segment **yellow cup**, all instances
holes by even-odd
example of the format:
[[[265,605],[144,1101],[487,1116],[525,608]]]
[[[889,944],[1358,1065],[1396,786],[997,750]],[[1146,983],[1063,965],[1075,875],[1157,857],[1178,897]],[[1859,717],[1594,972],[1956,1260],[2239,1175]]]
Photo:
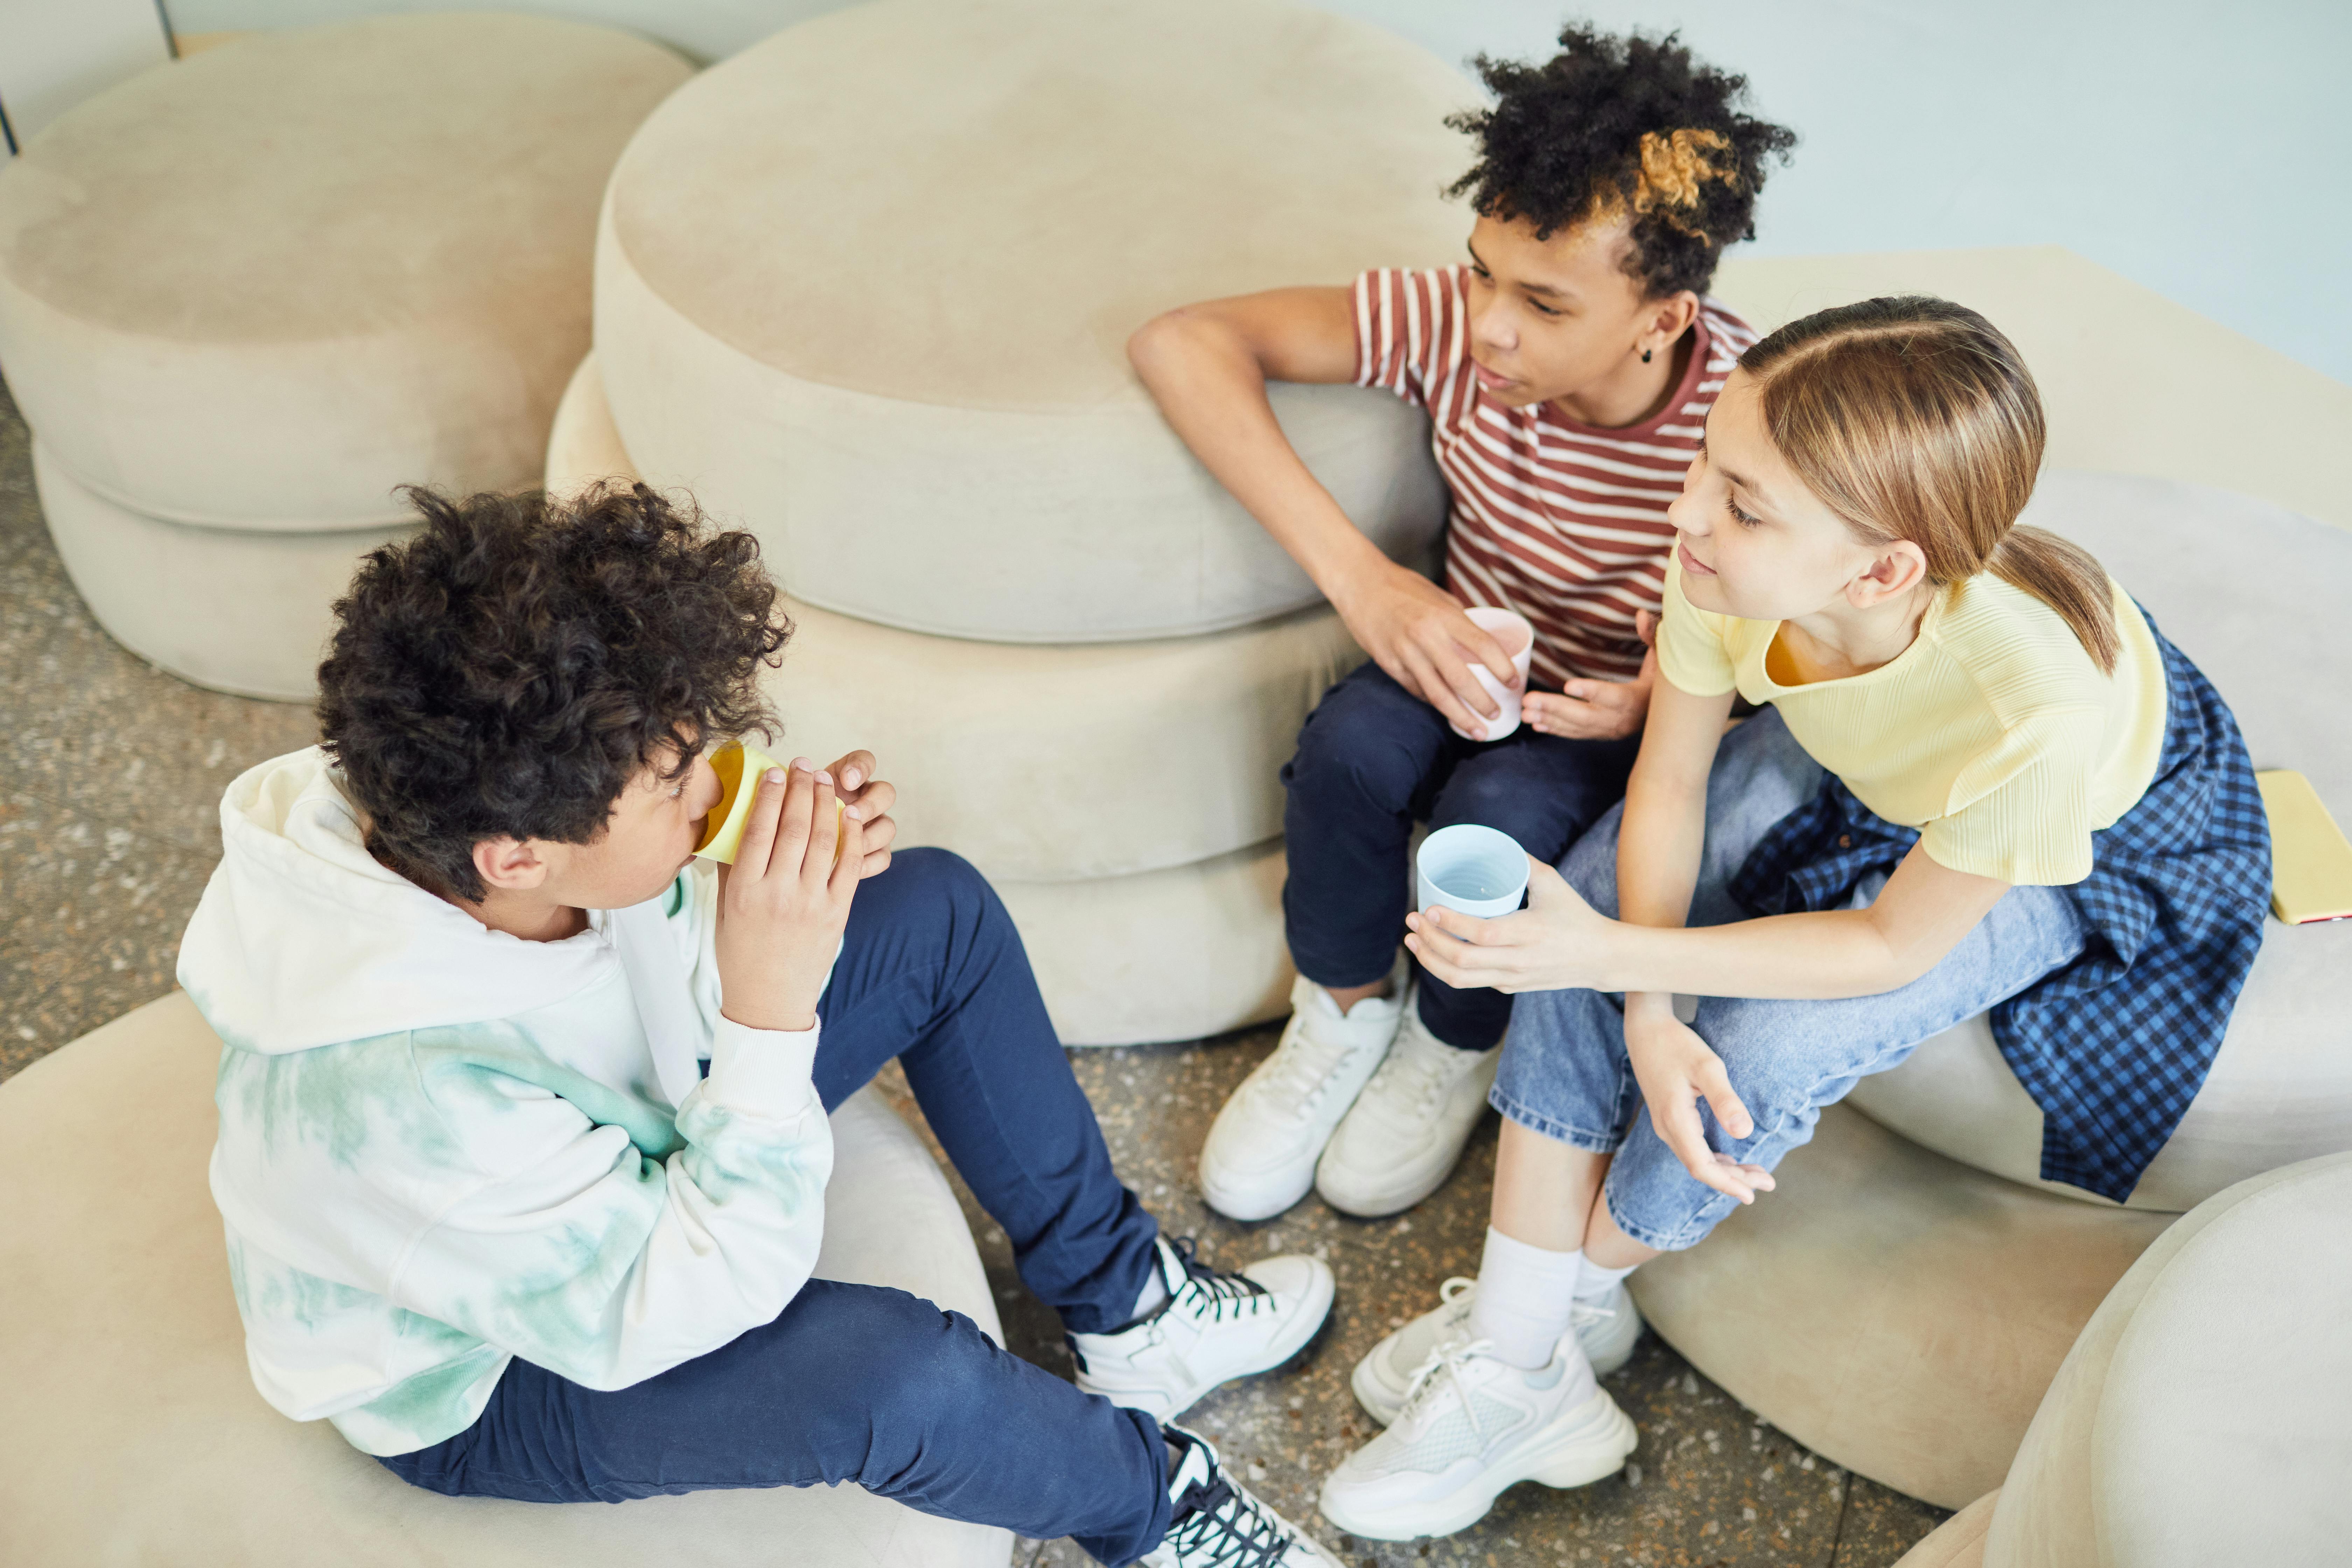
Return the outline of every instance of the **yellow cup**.
[[[712,757],[711,763],[722,784],[722,798],[708,817],[705,837],[695,852],[697,856],[721,864],[733,864],[757,794],[757,785],[768,769],[781,765],[755,748],[739,744],[726,747]]]
[[[761,781],[769,769],[784,766],[757,749],[739,743],[724,748],[710,759],[722,784],[722,798],[709,815],[704,840],[695,851],[696,856],[721,864],[734,864]],[[836,862],[845,836],[845,823],[841,820],[842,803],[836,800]]]

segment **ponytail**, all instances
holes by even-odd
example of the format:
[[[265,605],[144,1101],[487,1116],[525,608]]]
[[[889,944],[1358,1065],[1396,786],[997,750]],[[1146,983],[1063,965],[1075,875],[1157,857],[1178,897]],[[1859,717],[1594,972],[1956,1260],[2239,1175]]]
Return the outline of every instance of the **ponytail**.
[[[1921,549],[1931,582],[1948,584],[1988,572],[2043,602],[2063,619],[2100,669],[2112,675],[2120,647],[2108,575],[2089,552],[2042,530],[2015,525],[2033,489],[2045,441],[2043,415],[2033,382],[2013,345],[1979,313],[1946,300],[1915,296],[1875,299],[1825,310],[1783,326],[1748,349],[1739,363],[1759,384],[1764,420],[1776,447],[1809,489],[1867,542],[1911,542]]]
[[[1985,568],[2011,585],[2042,601],[2063,618],[2103,672],[2112,675],[2121,648],[2115,620],[2113,593],[2106,572],[2086,550],[2047,531],[2029,526],[2013,526],[1997,543]]]

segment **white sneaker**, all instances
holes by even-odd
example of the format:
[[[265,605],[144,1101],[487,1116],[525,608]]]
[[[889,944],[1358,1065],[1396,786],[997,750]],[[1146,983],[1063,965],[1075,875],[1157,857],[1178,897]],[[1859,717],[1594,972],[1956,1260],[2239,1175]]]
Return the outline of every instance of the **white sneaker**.
[[[1395,1040],[1381,1065],[1339,1125],[1317,1164],[1315,1187],[1334,1208],[1360,1217],[1382,1217],[1407,1210],[1433,1193],[1450,1173],[1485,1110],[1499,1061],[1500,1045],[1482,1052],[1458,1049],[1434,1037],[1418,1016],[1417,989],[1406,995]]]
[[[1299,1202],[1313,1184],[1317,1161],[1339,1121],[1385,1057],[1398,1030],[1403,988],[1401,964],[1397,995],[1360,1000],[1343,1016],[1325,988],[1301,976],[1293,986],[1293,1015],[1275,1052],[1237,1088],[1219,1112],[1197,1162],[1200,1187],[1210,1207],[1240,1221],[1270,1218]]]
[[[1170,1298],[1158,1311],[1117,1331],[1067,1335],[1076,1361],[1077,1387],[1168,1422],[1225,1381],[1275,1368],[1302,1349],[1327,1319],[1334,1298],[1334,1278],[1328,1265],[1309,1257],[1290,1255],[1260,1259],[1238,1273],[1219,1272],[1198,1261],[1190,1237],[1171,1244],[1163,1237],[1158,1244],[1161,1278]]]
[[[1326,1479],[1318,1500],[1323,1516],[1340,1530],[1367,1539],[1395,1540],[1454,1533],[1485,1516],[1500,1492],[1525,1479],[1560,1489],[1584,1485],[1618,1471],[1637,1443],[1634,1426],[1597,1384],[1580,1352],[1565,1337],[1549,1365],[1530,1373],[1496,1359],[1486,1340],[1440,1345],[1417,1371],[1403,1407],[1391,1426],[1349,1458]]]
[[[1197,1434],[1172,1427],[1165,1429],[1171,1444],[1186,1445],[1169,1489],[1173,1510],[1170,1526],[1159,1547],[1140,1560],[1139,1568],[1346,1568],[1340,1560],[1299,1531],[1223,1471],[1213,1446]]]
[[[1409,1394],[1413,1375],[1441,1344],[1455,1343],[1467,1337],[1467,1324],[1476,1285],[1474,1279],[1456,1276],[1444,1282],[1441,1305],[1387,1336],[1358,1363],[1351,1376],[1351,1388],[1364,1410],[1383,1426],[1392,1423]],[[1630,1358],[1643,1329],[1643,1320],[1621,1280],[1602,1304],[1577,1301],[1572,1308],[1570,1332],[1598,1377],[1607,1377],[1622,1368]]]

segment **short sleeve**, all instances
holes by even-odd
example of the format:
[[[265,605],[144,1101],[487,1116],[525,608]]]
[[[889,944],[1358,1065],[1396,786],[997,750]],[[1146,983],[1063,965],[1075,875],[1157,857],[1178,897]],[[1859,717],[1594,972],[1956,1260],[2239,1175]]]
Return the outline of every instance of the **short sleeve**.
[[[1378,269],[1360,275],[1352,290],[1357,356],[1356,384],[1381,387],[1422,408],[1429,405],[1432,391],[1459,369],[1465,356],[1466,308],[1461,268],[1424,270]]]
[[[2081,881],[2093,870],[2093,799],[2101,719],[2096,712],[2063,710],[2037,715],[2033,723],[2008,733],[2000,746],[1971,763],[1954,783],[1955,811],[1924,824],[1920,843],[1930,858],[1945,868],[2021,886],[2064,886]]]
[[[1697,610],[1684,596],[1678,555],[1670,550],[1666,559],[1661,617],[1655,640],[1660,671],[1676,689],[1693,696],[1717,696],[1735,689],[1736,667],[1726,635],[1730,617]]]

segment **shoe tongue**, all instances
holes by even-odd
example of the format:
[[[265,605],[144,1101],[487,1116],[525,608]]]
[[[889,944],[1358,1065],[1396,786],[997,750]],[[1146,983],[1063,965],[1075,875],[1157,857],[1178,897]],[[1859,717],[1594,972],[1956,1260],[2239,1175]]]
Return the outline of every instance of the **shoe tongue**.
[[[1181,1459],[1169,1483],[1173,1518],[1203,1507],[1213,1507],[1227,1489],[1215,1470],[1207,1444],[1195,1439],[1186,1443]],[[1177,1441],[1171,1434],[1169,1441]]]

